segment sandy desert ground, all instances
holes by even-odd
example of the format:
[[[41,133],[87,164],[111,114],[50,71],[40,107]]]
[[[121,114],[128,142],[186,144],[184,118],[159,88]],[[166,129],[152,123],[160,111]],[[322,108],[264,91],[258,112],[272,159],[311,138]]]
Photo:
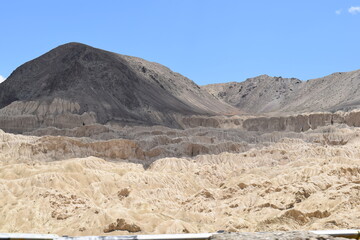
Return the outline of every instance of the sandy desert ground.
[[[139,163],[109,160],[91,156],[54,161],[52,151],[61,151],[50,144],[44,144],[50,138],[9,134],[0,130],[0,228],[0,232],[17,232],[50,233],[62,235],[100,235],[213,232],[219,230],[246,232],[257,231],[360,228],[360,129],[347,127],[332,130],[331,137],[332,141],[305,141],[301,139],[285,138],[269,145],[251,149],[241,153],[226,153],[178,158],[162,158],[152,162],[149,166]],[[72,150],[71,146],[59,145],[58,148],[68,148]],[[39,156],[39,143],[44,146]]]

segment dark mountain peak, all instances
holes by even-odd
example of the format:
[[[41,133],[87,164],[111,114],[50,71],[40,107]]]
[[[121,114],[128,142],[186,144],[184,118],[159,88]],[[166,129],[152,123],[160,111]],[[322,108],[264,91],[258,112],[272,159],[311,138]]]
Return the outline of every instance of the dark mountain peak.
[[[92,47],[90,46],[82,43],[76,42],[68,42],[70,43],[66,43],[58,46],[57,48],[68,47]]]
[[[100,49],[97,49],[88,45],[82,43],[74,42],[68,42],[70,43],[63,44],[58,46],[51,50],[50,51],[69,51],[78,51],[91,50],[89,49],[95,50],[95,49],[99,51],[104,51]]]
[[[5,107],[15,101],[37,103],[42,104],[41,114],[50,115],[57,114],[58,110],[52,109],[51,105],[55,98],[76,106],[76,114],[93,114],[99,123],[105,123],[111,121],[133,124],[159,124],[179,127],[175,116],[199,114],[204,115],[212,115],[225,112],[237,112],[234,108],[218,100],[187,78],[157,63],[149,62],[140,58],[122,55],[95,48],[84,44],[71,42],[57,47],[41,56],[18,67],[0,88],[0,108]],[[38,107],[31,108],[32,114],[39,114]],[[36,121],[45,121],[43,116],[37,116]],[[19,111],[26,112],[24,109]]]

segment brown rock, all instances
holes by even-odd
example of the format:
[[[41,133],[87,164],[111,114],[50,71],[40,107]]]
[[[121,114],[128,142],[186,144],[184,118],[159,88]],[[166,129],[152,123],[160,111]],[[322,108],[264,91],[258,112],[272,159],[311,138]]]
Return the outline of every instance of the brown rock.
[[[119,191],[118,192],[118,196],[120,200],[121,200],[129,196],[130,192],[131,191],[127,188],[125,188]]]
[[[104,231],[104,233],[108,233],[114,231],[119,230],[131,232],[137,232],[141,231],[140,227],[135,224],[129,224],[123,219],[117,219],[116,222],[112,223],[106,228],[102,231]]]

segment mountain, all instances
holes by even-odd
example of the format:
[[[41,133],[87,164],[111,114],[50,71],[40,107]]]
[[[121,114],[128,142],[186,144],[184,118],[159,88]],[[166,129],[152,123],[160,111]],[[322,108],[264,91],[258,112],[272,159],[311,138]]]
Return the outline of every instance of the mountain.
[[[275,111],[288,103],[289,99],[293,92],[298,90],[302,82],[299,79],[291,78],[271,77],[267,75],[262,75],[254,78],[250,78],[243,82],[234,82],[219,84],[214,84],[203,86],[204,89],[218,98],[240,109],[245,112],[254,113],[259,113]]]
[[[20,132],[44,126],[67,127],[74,127],[95,122],[102,124],[116,122],[125,124],[148,125],[162,125],[178,127],[178,116],[189,115],[209,115],[224,114],[236,111],[233,107],[220,101],[194,83],[189,79],[157,63],[147,61],[140,58],[122,55],[98,49],[79,43],[70,43],[60,46],[39,57],[20,66],[0,85],[0,127],[13,132]]]
[[[360,108],[360,69],[355,71],[334,73],[325,77],[306,81],[302,83],[300,88],[292,94],[291,99],[288,104],[281,109],[283,111],[291,111],[295,112],[302,111],[329,111],[333,112],[338,110],[347,111]]]
[[[333,112],[339,110],[347,111],[360,107],[360,70],[342,73],[335,73],[325,77],[306,81],[301,81],[295,78],[270,77],[266,75],[262,75],[254,78],[250,78],[243,82],[235,82],[207,85],[201,87],[219,99],[236,107],[242,111],[253,114],[266,113],[293,113],[304,112],[327,111]]]
[[[79,43],[70,43],[60,46],[39,57],[20,66],[0,86],[0,128],[8,132],[22,133],[44,127],[71,128],[97,123],[103,124],[132,125],[160,125],[179,128],[183,127],[183,118],[195,115],[205,116],[206,122],[207,116],[240,114],[245,113],[254,115],[267,113],[272,114],[289,114],[305,112],[332,111],[342,110],[346,111],[360,107],[360,70],[343,73],[337,73],[321,78],[304,81],[294,78],[271,77],[267,75],[250,78],[243,82],[234,82],[208,85],[200,87],[189,79],[160,64],[95,48]]]

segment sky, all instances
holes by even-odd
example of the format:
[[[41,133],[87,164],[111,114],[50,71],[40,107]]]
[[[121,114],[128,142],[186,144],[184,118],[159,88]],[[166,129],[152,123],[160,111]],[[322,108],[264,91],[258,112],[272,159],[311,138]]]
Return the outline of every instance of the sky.
[[[282,0],[128,0],[104,0],[98,1],[86,0],[21,0],[1,0],[0,5],[0,82],[6,78],[20,65],[62,44],[70,42],[79,42],[110,51],[133,56],[160,63],[202,85],[216,83],[235,81],[239,82],[263,74],[272,76],[293,77],[305,80],[321,77],[336,72],[342,72],[360,69],[360,0],[301,0],[296,1]]]

